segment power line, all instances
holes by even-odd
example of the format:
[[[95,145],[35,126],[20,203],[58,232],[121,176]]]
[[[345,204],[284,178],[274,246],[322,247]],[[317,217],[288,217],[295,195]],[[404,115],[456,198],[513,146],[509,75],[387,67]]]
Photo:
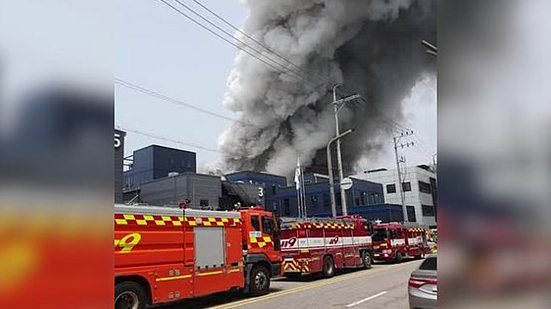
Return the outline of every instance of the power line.
[[[115,83],[122,86],[150,96],[160,99],[173,104],[186,107],[206,114],[226,120],[234,122],[239,122],[245,124],[249,124],[240,120],[225,116],[202,108],[167,96],[160,93],[143,87],[129,82],[119,78],[115,78]]]
[[[189,6],[183,3],[179,0],[173,0],[175,1],[192,13],[206,22],[231,38],[239,42],[245,46],[249,48],[258,54],[278,65],[282,68],[296,74],[299,77],[305,80],[307,79],[304,76],[298,75],[298,73],[289,69],[287,66],[264,55],[262,51],[252,47],[245,42],[235,37],[235,36],[224,29],[217,25],[209,19],[196,11]],[[212,14],[213,14],[234,29],[238,31],[251,39],[258,44],[271,53],[275,55],[275,53],[261,43],[255,40],[242,32],[230,23],[226,21],[218,15],[211,10],[201,4],[197,1],[194,2],[198,3],[202,7]],[[287,58],[283,60],[288,61]]]
[[[245,36],[276,56],[301,70],[302,69],[291,61],[280,55],[249,35],[242,31],[218,14],[197,0],[191,0],[202,8],[232,28]],[[229,41],[196,20],[172,6],[164,0],[159,0],[161,1],[206,30],[241,50],[246,52],[255,58],[262,61],[280,73],[286,73],[276,68],[271,64],[266,63],[263,59],[260,59],[248,51]],[[259,54],[265,57],[261,51],[252,47],[241,40],[234,38],[232,34],[226,31],[199,13],[198,13],[190,7],[179,0],[174,0],[177,2],[188,10],[208,23],[232,38],[238,41]],[[365,100],[365,101],[373,106],[374,108],[386,121],[399,130],[404,130],[405,127],[396,122],[379,111],[375,105]],[[311,82],[294,71],[291,70],[275,60],[268,58],[270,60],[295,74],[295,76],[300,78],[306,82],[311,86]],[[323,78],[325,81],[330,82],[329,78]]]
[[[129,132],[144,136],[155,139],[169,142],[186,146],[211,152],[221,153],[221,151],[212,148],[204,147],[203,146],[174,139],[142,131],[134,129],[128,128],[124,128],[116,125],[116,129],[127,132]]]
[[[197,0],[191,0],[202,8],[230,27],[250,40],[254,42],[280,59],[281,59],[297,69],[297,70],[306,74],[310,74],[302,68],[293,62],[257,40],[243,31],[215,12]],[[328,81],[330,79],[325,79]],[[320,76],[315,76],[318,77]],[[324,79],[326,78],[321,78]]]
[[[267,65],[273,69],[277,72],[284,74],[293,75],[299,79],[301,79],[305,82],[313,89],[317,87],[312,83],[304,78],[299,74],[280,64],[272,59],[267,57],[257,50],[249,46],[249,45],[242,41],[233,37],[233,35],[224,30],[207,19],[184,4],[177,0],[176,1],[183,6],[193,13],[200,16],[204,20],[235,40],[239,41],[240,43],[256,52],[261,56],[265,58],[274,63],[278,64],[284,68],[282,69],[277,67],[265,60],[257,56],[250,51],[236,43],[224,37],[220,34],[210,28],[174,6],[169,3],[165,0],[159,0],[180,14],[207,31],[212,34],[237,48],[243,51],[251,56]]]

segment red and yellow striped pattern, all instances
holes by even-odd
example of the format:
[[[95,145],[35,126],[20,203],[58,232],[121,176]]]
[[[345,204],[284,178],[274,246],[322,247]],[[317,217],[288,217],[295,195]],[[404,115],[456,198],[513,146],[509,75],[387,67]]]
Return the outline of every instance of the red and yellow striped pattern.
[[[353,229],[355,225],[351,224],[347,224],[335,222],[333,223],[297,223],[290,225],[290,229],[314,228],[337,229]]]
[[[310,271],[308,264],[306,261],[302,263],[298,261],[293,259],[294,260],[286,260],[283,262],[283,266],[284,272],[290,273],[292,272],[309,273]]]
[[[198,226],[241,226],[241,222],[239,218],[230,218],[208,217],[194,217],[172,216],[151,215],[133,214],[115,214],[114,219],[115,225],[131,225],[146,226],[150,225],[161,226],[187,226],[191,227]]]

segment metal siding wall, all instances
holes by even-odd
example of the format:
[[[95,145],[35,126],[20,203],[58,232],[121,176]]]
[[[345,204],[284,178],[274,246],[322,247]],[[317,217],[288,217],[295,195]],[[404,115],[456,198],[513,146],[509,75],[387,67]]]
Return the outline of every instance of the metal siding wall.
[[[196,208],[200,208],[200,200],[205,199],[209,201],[209,206],[213,209],[219,209],[219,200],[222,195],[222,188],[221,179],[217,177],[198,175],[188,175],[188,182],[189,180],[188,186],[191,197],[190,199],[192,202],[192,207]],[[192,192],[195,194],[191,194]]]

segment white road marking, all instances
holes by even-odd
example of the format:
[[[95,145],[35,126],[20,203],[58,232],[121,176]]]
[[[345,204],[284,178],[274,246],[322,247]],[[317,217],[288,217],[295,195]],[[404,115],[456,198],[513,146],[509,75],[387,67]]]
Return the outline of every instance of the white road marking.
[[[345,306],[348,308],[358,305],[367,301],[371,300],[375,298],[383,295],[387,293],[387,291],[383,291],[379,293],[366,298],[355,302],[347,305]]]

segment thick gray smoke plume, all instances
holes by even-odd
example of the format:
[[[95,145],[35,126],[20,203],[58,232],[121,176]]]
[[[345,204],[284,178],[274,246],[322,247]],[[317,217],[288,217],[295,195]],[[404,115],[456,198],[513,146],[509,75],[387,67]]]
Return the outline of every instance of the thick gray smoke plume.
[[[398,122],[402,119],[400,103],[423,73],[433,71],[434,59],[426,55],[420,44],[422,38],[436,42],[435,0],[288,0],[266,1],[243,0],[251,11],[242,30],[301,68],[301,74],[307,76],[309,83],[291,74],[283,74],[243,52],[238,53],[234,67],[228,79],[228,89],[223,103],[231,110],[240,113],[240,121],[233,124],[220,138],[226,170],[255,170],[287,175],[292,174],[300,155],[302,165],[321,170],[325,165],[325,146],[335,132],[330,90],[334,84],[343,83],[342,94],[360,93],[370,104],[361,102],[350,104],[340,113],[341,129],[355,128],[356,132],[343,141],[343,161],[349,170],[361,156],[376,156],[382,140],[388,136],[392,129],[391,121],[380,117],[381,112]],[[299,71],[296,67],[288,65],[289,69]],[[244,41],[255,44],[243,36]],[[286,63],[272,56],[275,61]]]

